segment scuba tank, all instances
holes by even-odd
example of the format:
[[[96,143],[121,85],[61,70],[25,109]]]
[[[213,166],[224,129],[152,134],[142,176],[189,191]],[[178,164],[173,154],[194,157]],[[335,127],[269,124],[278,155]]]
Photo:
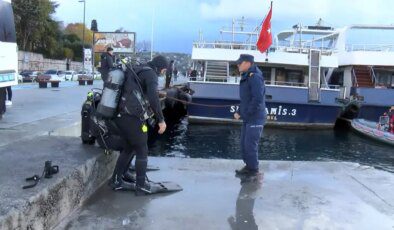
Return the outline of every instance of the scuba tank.
[[[138,75],[145,71],[152,71],[151,67],[143,66],[132,66],[129,64],[127,64],[125,74],[126,74],[125,81],[121,98],[119,102],[118,112],[119,110],[121,114],[126,114],[140,118],[142,120],[146,120],[153,122],[151,118],[153,117],[153,113],[150,107],[149,103],[144,97],[144,95],[140,80]]]
[[[125,76],[123,71],[119,69],[116,69],[109,72],[108,79],[106,83],[105,81],[103,92],[100,103],[98,105],[97,110],[97,114],[102,117],[105,118],[114,118],[116,115],[118,104],[121,96],[123,85],[125,81]]]

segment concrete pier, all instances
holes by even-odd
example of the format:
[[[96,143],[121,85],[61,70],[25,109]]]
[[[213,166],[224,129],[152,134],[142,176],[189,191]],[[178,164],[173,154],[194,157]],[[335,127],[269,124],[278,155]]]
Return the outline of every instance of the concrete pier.
[[[160,171],[148,173],[152,181],[174,181],[185,189],[179,193],[138,197],[130,192],[113,192],[104,184],[112,172],[117,155],[106,156],[101,149],[93,146],[84,146],[78,137],[81,105],[91,86],[73,86],[68,83],[57,89],[39,89],[35,86],[21,86],[14,91],[14,105],[10,107],[0,125],[0,229],[133,229],[380,229],[394,229],[394,174],[352,163],[267,161],[261,162],[261,169],[264,174],[255,181],[241,184],[239,178],[234,177],[234,169],[241,167],[243,162],[236,160],[159,158],[150,157],[150,164],[161,167]],[[34,188],[23,191],[24,179],[35,174],[41,175],[46,160],[50,160],[60,167],[60,172],[50,179],[44,179]]]
[[[162,170],[148,174],[152,181],[173,181],[183,186],[184,191],[172,194],[136,197],[130,192],[115,192],[104,186],[87,201],[84,207],[60,224],[56,229],[383,229],[394,229],[394,196],[392,192],[394,185],[394,176],[389,173],[351,163],[319,162],[299,162],[267,161],[261,162],[261,169],[264,174],[259,181],[240,184],[240,180],[234,176],[234,169],[242,165],[240,161],[230,160],[151,158],[150,163],[159,166]]]

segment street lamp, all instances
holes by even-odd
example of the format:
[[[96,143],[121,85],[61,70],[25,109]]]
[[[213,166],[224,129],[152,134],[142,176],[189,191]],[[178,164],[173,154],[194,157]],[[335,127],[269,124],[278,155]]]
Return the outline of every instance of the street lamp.
[[[82,38],[83,42],[82,40],[83,44],[83,71],[85,71],[85,20],[86,4],[86,0],[79,0],[79,2],[84,4],[83,19],[83,40]]]

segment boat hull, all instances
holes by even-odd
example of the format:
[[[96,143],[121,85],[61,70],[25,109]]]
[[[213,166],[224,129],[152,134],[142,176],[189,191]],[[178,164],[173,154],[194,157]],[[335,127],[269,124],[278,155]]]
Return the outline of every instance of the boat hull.
[[[363,119],[371,121],[378,121],[380,116],[381,116],[386,112],[388,112],[390,107],[389,106],[385,106],[367,105],[362,105],[358,116],[359,119]]]
[[[267,123],[271,125],[309,127],[333,127],[342,110],[342,106],[335,102],[339,91],[331,90],[322,90],[320,102],[308,102],[308,88],[302,87],[272,86],[267,84],[265,93],[266,97],[266,105]],[[194,91],[192,103],[188,105],[188,114],[191,121],[224,122],[234,122],[233,115],[238,109],[240,103],[239,88],[238,84],[195,82],[189,82],[190,88]]]
[[[388,132],[382,131],[377,129],[377,123],[375,122],[368,121],[364,119],[354,119],[351,124],[353,129],[361,134],[362,134],[370,138],[383,143],[389,144],[394,146],[394,134]]]
[[[320,127],[318,126],[332,127],[343,109],[339,106],[329,106],[318,104],[300,104],[276,102],[266,102],[266,106],[267,122],[272,125],[293,126],[313,126]],[[209,99],[203,98],[197,98],[193,97],[193,104],[188,105],[188,114],[192,121],[196,121],[197,120],[211,122],[215,121],[220,122],[231,122],[240,102],[237,100]]]

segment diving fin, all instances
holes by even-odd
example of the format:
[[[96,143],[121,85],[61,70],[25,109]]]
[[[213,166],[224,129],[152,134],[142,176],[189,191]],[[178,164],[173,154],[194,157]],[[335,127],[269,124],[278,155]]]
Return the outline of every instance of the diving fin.
[[[160,168],[156,166],[148,165],[146,170],[147,172],[154,171],[159,171],[160,169]],[[133,165],[131,165],[129,169],[130,170],[134,172],[135,172],[135,166]]]
[[[175,183],[171,182],[149,182],[149,185],[142,188],[140,188],[136,187],[136,194],[137,196],[144,195],[150,195],[162,193],[169,193],[182,191],[183,189],[181,186]]]

